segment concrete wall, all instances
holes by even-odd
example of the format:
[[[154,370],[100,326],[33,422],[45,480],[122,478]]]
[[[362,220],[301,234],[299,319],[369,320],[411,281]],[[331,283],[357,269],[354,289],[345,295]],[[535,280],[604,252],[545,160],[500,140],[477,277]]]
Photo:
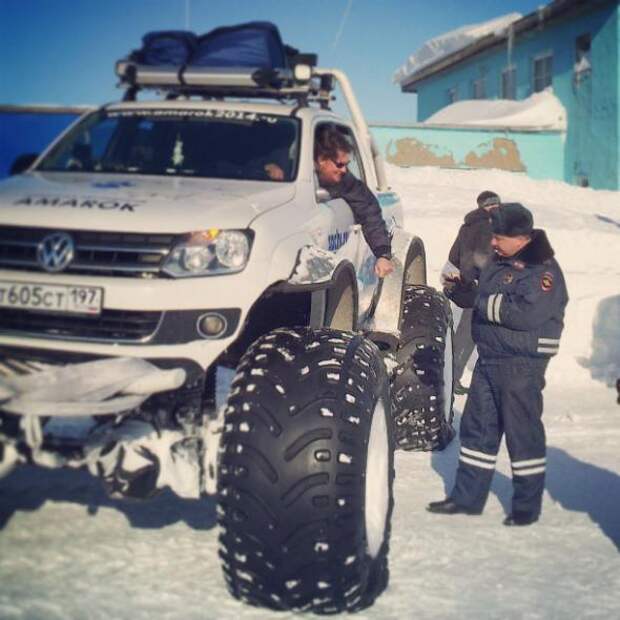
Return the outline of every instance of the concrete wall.
[[[519,132],[485,128],[463,128],[431,127],[421,125],[403,126],[372,125],[370,129],[387,162],[402,166],[437,166],[455,168],[494,168],[527,174],[531,178],[564,180],[564,133],[559,131],[523,131]]]
[[[501,94],[501,72],[508,66],[516,67],[516,99],[524,99],[533,93],[533,62],[536,57],[549,52],[553,53],[553,90],[567,110],[568,124],[565,148],[563,180],[572,183],[587,182],[597,189],[620,189],[620,117],[618,108],[620,71],[618,56],[620,48],[619,35],[619,10],[616,2],[588,13],[548,23],[515,39],[511,51],[506,44],[484,52],[418,84],[418,118],[423,121],[448,104],[448,89],[456,88],[458,101],[473,98],[473,80],[484,77],[487,99],[499,98]],[[574,74],[576,37],[590,32],[592,72],[578,75]]]

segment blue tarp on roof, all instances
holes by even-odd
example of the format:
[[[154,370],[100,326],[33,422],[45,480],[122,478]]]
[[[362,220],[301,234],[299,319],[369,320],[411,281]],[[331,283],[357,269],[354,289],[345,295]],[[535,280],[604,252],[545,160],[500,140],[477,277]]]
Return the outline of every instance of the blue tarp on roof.
[[[250,22],[243,24],[217,28],[200,36],[188,31],[154,31],[144,35],[142,48],[131,55],[132,60],[150,66],[167,65],[180,66],[189,65],[209,67],[285,68],[287,64],[285,49],[277,27],[269,22]]]
[[[286,57],[283,44],[276,26],[268,22],[252,22],[236,26],[219,28],[199,37],[196,49],[189,64],[210,67],[243,67],[282,68],[286,67]]]

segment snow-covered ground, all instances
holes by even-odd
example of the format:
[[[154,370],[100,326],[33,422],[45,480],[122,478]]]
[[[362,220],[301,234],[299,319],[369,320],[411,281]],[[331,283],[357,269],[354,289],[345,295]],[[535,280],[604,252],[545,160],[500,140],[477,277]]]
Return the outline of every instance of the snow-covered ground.
[[[474,207],[476,195],[485,188],[497,191],[505,201],[520,201],[533,210],[537,226],[545,228],[566,276],[570,297],[560,354],[551,362],[545,394],[545,419],[548,437],[548,478],[541,522],[526,528],[505,528],[501,522],[510,505],[510,465],[503,448],[490,499],[483,516],[438,516],[424,511],[427,502],[442,498],[451,487],[458,456],[458,441],[441,453],[397,453],[390,586],[374,607],[356,616],[361,619],[504,618],[620,618],[620,408],[610,382],[620,375],[620,194],[579,188],[498,171],[447,171],[428,168],[402,169],[391,167],[387,171],[406,208],[406,227],[426,240],[430,283],[435,284],[464,213]],[[219,570],[214,502],[182,500],[166,493],[145,504],[107,500],[97,481],[84,472],[21,469],[0,481],[0,618],[7,620],[113,619],[117,620],[271,618],[273,613],[246,607],[228,596]],[[464,397],[456,398],[457,421],[464,404]]]

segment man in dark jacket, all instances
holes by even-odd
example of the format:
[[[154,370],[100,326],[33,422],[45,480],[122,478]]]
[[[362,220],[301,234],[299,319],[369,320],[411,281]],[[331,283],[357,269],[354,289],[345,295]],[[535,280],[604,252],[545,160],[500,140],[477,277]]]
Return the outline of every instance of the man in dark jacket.
[[[355,222],[361,225],[365,239],[376,258],[375,269],[377,276],[384,277],[394,271],[391,259],[391,244],[386,225],[383,219],[378,201],[366,184],[347,171],[352,148],[346,136],[335,126],[327,124],[319,128],[315,139],[314,152],[315,169],[320,185],[327,190],[332,198],[341,198],[346,201],[353,213]]]
[[[481,514],[488,496],[501,438],[505,432],[513,476],[512,512],[504,521],[504,525],[528,525],[536,521],[540,515],[545,474],[545,434],[542,420],[544,377],[548,361],[558,350],[568,296],[563,275],[544,231],[534,230],[531,213],[519,203],[508,203],[491,212],[492,244],[497,256],[480,274],[479,288],[474,307],[472,332],[479,354],[460,427],[461,448],[455,486],[447,499],[429,504],[428,511],[443,514]]]
[[[471,335],[471,324],[472,314],[470,298],[474,296],[480,272],[492,257],[491,238],[490,211],[500,205],[500,198],[495,192],[487,190],[479,194],[477,198],[478,208],[467,213],[449,253],[449,260],[442,271],[441,278],[445,294],[458,306],[463,308],[457,329],[454,336],[454,378],[456,394],[465,394],[468,390],[461,383],[462,374],[475,347]]]

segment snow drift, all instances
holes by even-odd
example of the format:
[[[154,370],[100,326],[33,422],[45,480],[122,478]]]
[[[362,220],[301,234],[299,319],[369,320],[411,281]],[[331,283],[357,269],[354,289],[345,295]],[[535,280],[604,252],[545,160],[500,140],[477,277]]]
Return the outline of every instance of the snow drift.
[[[541,130],[567,130],[567,117],[566,110],[550,88],[534,94],[527,98],[519,101],[499,99],[493,100],[470,100],[458,101],[443,108],[424,121],[424,125],[477,126],[489,126],[516,129],[523,128],[533,128]]]

